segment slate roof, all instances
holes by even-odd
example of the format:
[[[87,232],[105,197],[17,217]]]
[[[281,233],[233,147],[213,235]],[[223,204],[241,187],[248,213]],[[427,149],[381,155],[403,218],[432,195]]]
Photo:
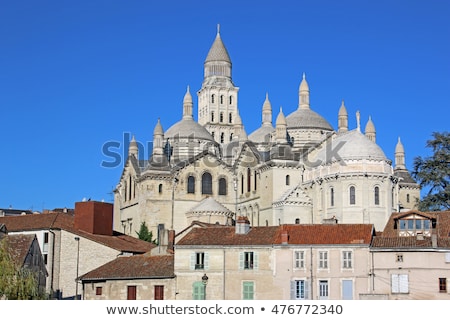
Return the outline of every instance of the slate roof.
[[[24,215],[33,214],[33,211],[29,210],[12,209],[8,208],[0,208],[1,215],[4,216],[15,216]]]
[[[119,257],[79,277],[81,281],[105,280],[120,279],[154,279],[171,278],[175,277],[174,268],[174,259],[173,255],[152,256],[146,255],[134,255],[136,256]]]
[[[155,245],[145,241],[114,231],[112,236],[95,234],[80,230],[74,228],[74,216],[66,213],[47,213],[43,214],[38,214],[18,216],[0,217],[0,224],[5,224],[7,228],[8,232],[37,231],[51,229],[64,230],[104,245],[116,250],[123,252],[129,252],[138,254],[150,251]]]

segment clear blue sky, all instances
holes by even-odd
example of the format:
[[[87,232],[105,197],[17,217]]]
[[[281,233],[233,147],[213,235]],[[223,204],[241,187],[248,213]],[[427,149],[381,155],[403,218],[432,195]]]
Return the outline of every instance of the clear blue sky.
[[[193,1],[107,0],[101,1],[24,0],[0,2],[0,105],[1,134],[0,208],[8,207],[37,210],[70,207],[84,198],[112,201],[111,191],[117,183],[122,172],[123,162],[114,168],[102,168],[101,161],[112,161],[102,151],[102,146],[109,141],[121,142],[125,133],[134,134],[139,142],[151,141],[154,127],[159,116],[165,130],[181,118],[183,96],[189,84],[194,97],[195,117],[197,104],[195,93],[201,87],[204,60],[216,34],[216,24],[221,24],[220,32],[233,63],[233,81],[239,88],[239,109],[248,134],[260,126],[262,104],[268,91],[275,118],[281,105],[286,116],[297,108],[299,83],[305,71],[311,92],[311,108],[323,116],[336,128],[338,111],[343,98],[349,113],[350,130],[356,127],[355,112],[360,110],[362,129],[371,115],[377,131],[377,142],[392,160],[399,135],[405,147],[407,167],[411,170],[414,157],[430,154],[425,145],[433,131],[448,131],[450,126],[450,2],[433,0],[421,1],[303,0],[293,1]]]

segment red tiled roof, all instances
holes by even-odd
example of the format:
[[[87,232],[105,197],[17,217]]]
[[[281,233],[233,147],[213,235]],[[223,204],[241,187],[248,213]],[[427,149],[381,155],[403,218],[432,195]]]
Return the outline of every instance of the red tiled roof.
[[[372,247],[397,248],[423,248],[428,247],[428,248],[432,246],[432,242],[430,237],[425,237],[419,240],[416,236],[402,237],[374,237]]]
[[[171,278],[175,277],[174,270],[174,259],[173,255],[152,256],[146,255],[134,255],[136,256],[120,257],[115,259],[79,277],[83,281],[102,280],[113,279],[132,279]]]
[[[246,245],[270,245],[272,244],[278,228],[277,226],[267,227],[251,227],[247,234],[236,234],[235,227],[222,227],[194,228],[190,231],[181,239],[177,243],[177,245],[227,245],[231,246]]]
[[[230,246],[249,245],[269,245],[282,243],[282,233],[287,232],[289,236],[288,239],[288,244],[310,244],[314,245],[323,244],[370,244],[374,230],[373,225],[363,224],[338,224],[334,225],[290,225],[263,227],[250,227],[248,234],[236,234],[235,227],[205,228],[194,228],[181,239],[180,239],[176,246],[191,245],[226,245]]]
[[[275,244],[282,244],[282,233],[287,231],[288,237],[288,244],[313,245],[332,244],[330,245],[345,244],[361,244],[370,245],[374,232],[374,227],[370,224],[335,224],[313,225],[284,225],[279,228],[275,242]]]
[[[38,214],[18,216],[8,217],[0,217],[0,224],[5,224],[8,232],[35,231],[42,230],[55,229],[64,230],[73,233],[122,252],[143,253],[150,251],[155,245],[145,241],[117,232],[113,232],[113,236],[94,234],[74,228],[74,217],[72,214],[64,213],[45,213],[43,214]]]

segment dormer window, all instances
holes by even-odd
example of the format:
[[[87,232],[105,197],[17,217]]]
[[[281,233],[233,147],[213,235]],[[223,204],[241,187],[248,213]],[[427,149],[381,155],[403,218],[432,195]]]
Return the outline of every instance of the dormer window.
[[[399,220],[398,221],[399,236],[414,236],[418,235],[429,236],[431,235],[431,231],[432,225],[431,220],[423,217],[415,216],[407,217]]]

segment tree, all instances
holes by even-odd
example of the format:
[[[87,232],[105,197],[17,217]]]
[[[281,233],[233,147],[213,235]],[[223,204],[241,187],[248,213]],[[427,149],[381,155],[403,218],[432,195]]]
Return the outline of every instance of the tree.
[[[153,235],[151,230],[150,232],[145,222],[142,222],[140,228],[139,232],[136,232],[136,235],[137,233],[139,239],[155,244],[156,244],[156,239],[153,239]]]
[[[36,278],[32,271],[17,265],[11,256],[8,246],[7,240],[5,237],[0,243],[0,299],[17,300],[21,300],[42,299],[43,297],[39,292],[38,287],[38,283]]]
[[[424,188],[428,188],[428,192],[419,203],[419,210],[424,211],[431,211],[450,210],[450,136],[449,132],[435,132],[432,134],[433,139],[428,140],[426,146],[432,149],[434,155],[423,158],[419,156],[414,159],[414,162],[412,175],[420,185],[422,189]]]

